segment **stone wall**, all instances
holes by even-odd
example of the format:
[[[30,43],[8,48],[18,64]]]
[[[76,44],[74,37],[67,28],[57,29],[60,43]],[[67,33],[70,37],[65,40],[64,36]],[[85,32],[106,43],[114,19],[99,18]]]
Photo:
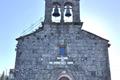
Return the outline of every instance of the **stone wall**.
[[[62,25],[57,24],[53,24],[49,25],[45,24],[43,27],[43,30],[39,30],[33,33],[18,40],[17,49],[16,61],[15,68],[15,80],[57,80],[60,76],[64,75],[68,76],[67,75],[72,79],[70,80],[110,80],[109,62],[108,59],[108,41],[100,37],[86,31],[82,30],[81,31],[81,26],[68,24]],[[66,58],[63,64],[61,63],[59,63],[61,59],[57,59],[61,57],[59,53],[59,46],[62,45],[66,45],[66,53],[67,55],[63,57]]]

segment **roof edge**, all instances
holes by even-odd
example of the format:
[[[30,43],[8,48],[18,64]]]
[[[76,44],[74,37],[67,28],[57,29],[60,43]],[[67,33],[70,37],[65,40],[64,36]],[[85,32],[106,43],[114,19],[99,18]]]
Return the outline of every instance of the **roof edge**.
[[[81,29],[83,30],[81,31],[84,31],[95,36],[100,38],[101,39],[106,41],[109,42],[109,40],[97,35],[86,30]]]
[[[43,25],[42,27],[40,27],[34,31],[25,35],[21,36],[15,39],[18,41],[19,39],[23,39],[23,38],[33,34],[38,32],[39,31],[43,30],[44,29]]]

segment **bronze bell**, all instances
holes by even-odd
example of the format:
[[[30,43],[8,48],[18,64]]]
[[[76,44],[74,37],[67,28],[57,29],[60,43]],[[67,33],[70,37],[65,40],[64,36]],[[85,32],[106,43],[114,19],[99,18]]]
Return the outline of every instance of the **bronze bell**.
[[[70,17],[71,15],[70,11],[70,7],[68,5],[66,9],[66,14],[65,15],[66,17]]]
[[[55,17],[59,17],[60,15],[57,4],[54,9],[53,17],[54,16]]]

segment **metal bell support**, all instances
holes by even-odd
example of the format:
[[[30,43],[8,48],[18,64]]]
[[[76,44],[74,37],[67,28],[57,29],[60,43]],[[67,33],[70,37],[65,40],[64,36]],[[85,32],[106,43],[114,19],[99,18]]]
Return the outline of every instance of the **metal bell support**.
[[[55,17],[59,17],[60,15],[57,4],[54,9],[53,17],[54,16]]]
[[[70,7],[68,5],[66,8],[66,12],[65,16],[68,17],[72,16],[71,15],[70,11]]]

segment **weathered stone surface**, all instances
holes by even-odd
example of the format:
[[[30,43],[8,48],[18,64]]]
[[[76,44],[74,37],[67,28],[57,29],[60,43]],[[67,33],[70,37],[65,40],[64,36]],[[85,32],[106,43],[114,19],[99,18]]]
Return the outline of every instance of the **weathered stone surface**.
[[[70,25],[65,25],[64,27],[60,25],[57,25],[57,26],[53,24],[54,25],[44,25],[44,29],[41,31],[39,31],[28,36],[22,37],[22,38],[18,40],[17,48],[17,52],[15,70],[15,80],[56,80],[60,75],[61,77],[61,73],[65,71],[64,75],[69,75],[72,79],[73,80],[110,80],[109,64],[108,57],[108,41],[100,37],[83,30],[78,26]],[[63,45],[65,44],[66,46],[66,53],[67,53],[66,57],[68,57],[65,64],[60,64],[56,63],[54,64],[50,64],[51,60],[53,62],[57,61],[59,62],[61,61],[56,58],[60,56],[59,53],[59,45]],[[70,61],[74,62],[72,63],[74,64],[68,64],[66,63]]]
[[[16,60],[14,72],[14,80],[64,80],[68,79],[71,80],[111,80],[110,77],[110,72],[108,56],[108,40],[102,38],[96,35],[81,29],[83,24],[80,20],[79,4],[79,0],[45,0],[45,19],[40,28],[32,33],[22,36],[18,38],[17,39],[18,42],[16,52]],[[55,5],[59,5],[59,6],[61,13],[61,19],[59,23],[52,22],[51,19],[54,16],[51,16],[53,8]],[[64,15],[65,7],[66,5],[70,5],[72,10],[72,15],[73,21],[71,22],[64,22]]]

